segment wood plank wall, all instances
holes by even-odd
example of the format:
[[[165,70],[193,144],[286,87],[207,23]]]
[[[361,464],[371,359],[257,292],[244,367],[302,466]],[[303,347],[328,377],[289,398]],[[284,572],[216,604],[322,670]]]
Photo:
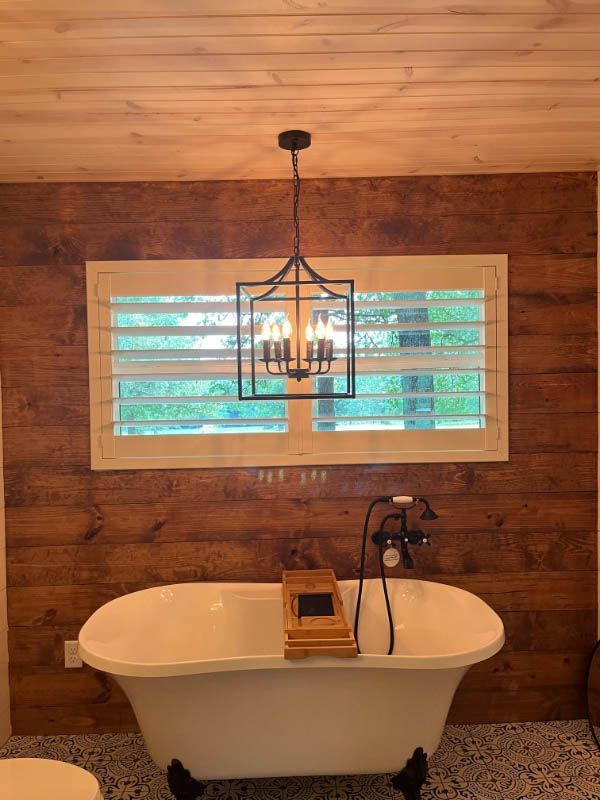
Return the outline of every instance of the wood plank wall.
[[[269,480],[257,470],[89,472],[84,261],[105,259],[286,256],[291,242],[289,182],[9,185],[0,188],[0,364],[3,376],[11,679],[14,732],[31,733],[132,730],[135,722],[123,696],[105,676],[88,670],[63,671],[62,639],[76,637],[80,625],[101,603],[130,590],[163,582],[212,579],[278,580],[282,568],[333,566],[341,578],[356,575],[361,522],[368,498],[385,493],[421,493],[430,496],[441,518],[435,524],[434,546],[417,552],[415,575],[448,582],[481,594],[503,617],[509,638],[503,653],[470,671],[451,710],[455,722],[582,717],[585,671],[596,628],[596,177],[592,173],[354,179],[306,182],[302,205],[306,254],[319,255],[510,253],[510,463],[334,467],[303,476],[302,469],[277,470]]]

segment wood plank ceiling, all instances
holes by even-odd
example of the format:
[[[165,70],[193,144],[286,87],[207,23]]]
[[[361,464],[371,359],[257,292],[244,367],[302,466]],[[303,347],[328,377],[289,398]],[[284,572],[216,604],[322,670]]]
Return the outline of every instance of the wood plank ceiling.
[[[0,0],[0,181],[42,181],[249,179],[289,177],[289,157],[276,147],[277,132],[298,126],[313,132],[314,146],[302,157],[302,174],[317,177],[596,169],[600,158],[600,0],[283,0]]]

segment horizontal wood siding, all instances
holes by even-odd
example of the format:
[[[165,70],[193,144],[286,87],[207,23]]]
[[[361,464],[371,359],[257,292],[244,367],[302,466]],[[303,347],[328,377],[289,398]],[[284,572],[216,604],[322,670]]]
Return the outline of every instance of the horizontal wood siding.
[[[434,546],[416,552],[414,575],[456,585],[479,594],[501,614],[507,630],[507,646],[494,658],[473,668],[457,693],[450,719],[465,722],[576,717],[584,714],[585,665],[596,635],[596,410],[596,184],[592,173],[362,179],[306,181],[302,211],[307,255],[509,253],[511,459],[508,463],[356,466],[309,469],[160,470],[93,473],[89,470],[88,407],[84,262],[90,259],[286,256],[290,244],[289,183],[280,181],[147,184],[4,185],[0,189],[0,358],[3,384],[10,657],[14,731],[33,734],[133,730],[136,722],[124,696],[110,679],[87,668],[77,672],[63,670],[63,639],[73,639],[88,615],[109,599],[145,586],[184,580],[278,580],[283,568],[332,567],[345,579],[357,575],[361,522],[369,497],[398,491],[428,494],[441,519],[429,525]]]

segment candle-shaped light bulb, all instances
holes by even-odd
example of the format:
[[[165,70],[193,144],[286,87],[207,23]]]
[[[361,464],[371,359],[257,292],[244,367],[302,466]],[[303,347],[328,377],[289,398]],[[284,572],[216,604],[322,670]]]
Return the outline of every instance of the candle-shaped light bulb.
[[[269,341],[271,338],[271,327],[268,321],[268,320],[263,323],[262,330],[262,336],[263,342]]]
[[[325,328],[325,337],[328,341],[333,339],[334,330],[332,322],[329,319]]]
[[[283,338],[290,338],[293,330],[292,325],[287,317],[286,318],[282,328]]]
[[[326,329],[320,315],[316,327],[316,337],[320,340],[325,338],[325,333]]]

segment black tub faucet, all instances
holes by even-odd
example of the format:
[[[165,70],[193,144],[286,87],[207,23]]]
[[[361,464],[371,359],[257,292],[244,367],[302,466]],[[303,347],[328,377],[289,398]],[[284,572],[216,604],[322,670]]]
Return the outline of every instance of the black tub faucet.
[[[380,527],[371,537],[372,541],[381,548],[387,545],[391,545],[395,542],[399,542],[402,559],[403,567],[407,569],[414,569],[414,562],[409,551],[409,545],[423,546],[423,544],[430,545],[429,536],[421,530],[409,531],[407,524],[407,509],[403,508],[391,514],[386,515],[382,521]],[[420,518],[424,519],[436,519],[437,517],[428,504]],[[395,532],[385,530],[389,521],[400,521],[400,530]]]
[[[388,514],[383,520],[377,532],[370,538],[378,546],[380,574],[382,583],[389,625],[389,644],[388,655],[393,653],[394,645],[394,626],[391,608],[386,582],[384,545],[399,541],[403,566],[409,570],[415,567],[408,548],[409,544],[429,544],[429,538],[420,531],[409,532],[407,524],[407,511],[420,505],[425,506],[419,518],[425,520],[434,520],[439,517],[431,508],[427,498],[403,495],[376,497],[368,506],[363,526],[358,587],[354,625],[354,632],[359,654],[358,632],[366,562],[366,552],[370,520],[375,507],[380,504],[389,504],[395,509],[394,513]],[[389,533],[385,530],[388,520],[400,520],[400,532]],[[395,566],[400,558],[396,549],[393,560],[388,566]]]

